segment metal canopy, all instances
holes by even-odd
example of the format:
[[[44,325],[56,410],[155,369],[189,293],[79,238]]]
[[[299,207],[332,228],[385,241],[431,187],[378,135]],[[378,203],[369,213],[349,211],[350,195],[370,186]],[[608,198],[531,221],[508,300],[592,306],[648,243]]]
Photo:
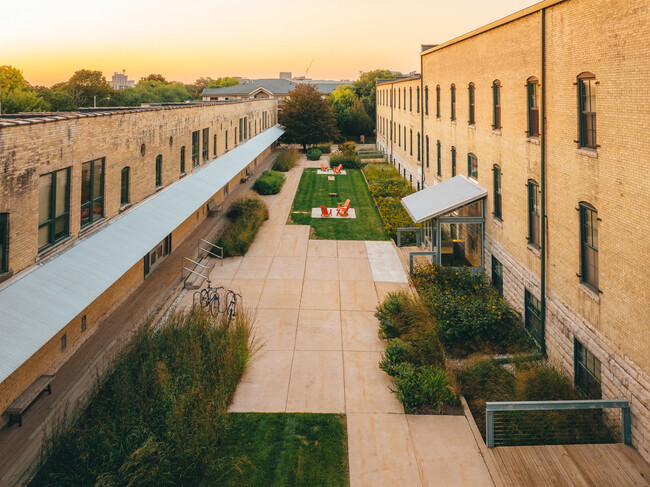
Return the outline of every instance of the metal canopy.
[[[481,199],[487,196],[487,190],[463,175],[458,175],[450,179],[410,195],[400,201],[415,223],[419,223],[443,215],[461,207]]]
[[[168,235],[190,216],[282,135],[283,131],[277,124],[208,164],[198,171],[165,188],[127,212],[115,218],[104,228],[84,239],[80,239],[71,247],[60,254],[30,270],[0,292],[0,383],[4,380],[58,333]]]

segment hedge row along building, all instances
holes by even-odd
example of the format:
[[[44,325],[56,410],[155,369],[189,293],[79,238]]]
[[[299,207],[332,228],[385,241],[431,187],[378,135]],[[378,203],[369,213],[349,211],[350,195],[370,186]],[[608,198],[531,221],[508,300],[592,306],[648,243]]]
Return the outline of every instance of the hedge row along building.
[[[282,131],[276,124],[277,100],[249,100],[245,101],[184,104],[123,109],[99,109],[70,113],[0,115],[0,297],[0,413],[40,375],[54,372],[114,308],[145,280],[152,270],[207,216],[211,201],[217,206],[232,187],[272,150]]]
[[[650,459],[650,317],[648,312],[650,277],[650,228],[642,214],[650,205],[650,175],[644,167],[650,148],[645,132],[650,125],[650,29],[650,4],[644,0],[547,0],[441,45],[422,47],[421,74],[399,79],[377,81],[377,144],[420,192],[416,204],[433,205],[437,197],[453,195],[459,200],[450,202],[451,217],[475,217],[475,227],[461,223],[433,225],[432,213],[413,214],[424,208],[403,203],[425,230],[425,240],[443,264],[483,267],[506,298],[520,310],[526,326],[551,361],[573,376],[577,387],[590,397],[630,399],[633,443],[646,459]],[[462,200],[474,190],[474,199]]]

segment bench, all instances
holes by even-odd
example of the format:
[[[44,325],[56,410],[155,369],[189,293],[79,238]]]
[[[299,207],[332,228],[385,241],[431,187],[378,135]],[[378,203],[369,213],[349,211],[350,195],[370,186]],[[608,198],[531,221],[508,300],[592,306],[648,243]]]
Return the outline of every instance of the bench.
[[[13,424],[15,416],[16,418],[20,428],[22,425],[22,416],[26,411],[38,398],[42,393],[46,391],[51,395],[51,382],[55,376],[51,375],[42,375],[31,384],[4,412],[10,416],[9,421],[9,425]]]
[[[250,174],[246,174],[241,178],[240,183],[242,184],[248,181],[250,177]]]
[[[210,200],[207,205],[208,209],[208,216],[214,216],[221,212],[223,209],[223,203],[215,204],[214,200]]]

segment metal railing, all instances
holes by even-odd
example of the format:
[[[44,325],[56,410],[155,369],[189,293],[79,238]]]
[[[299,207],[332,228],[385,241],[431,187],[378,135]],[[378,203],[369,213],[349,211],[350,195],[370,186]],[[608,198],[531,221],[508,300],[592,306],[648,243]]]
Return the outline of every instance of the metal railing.
[[[222,267],[223,263],[223,248],[215,245],[212,243],[200,237],[197,245],[198,249],[198,255],[199,261],[203,252],[211,256],[220,260]],[[219,254],[213,252],[215,249],[219,251]],[[206,245],[211,248],[205,248],[201,245]]]
[[[187,257],[183,257],[182,265],[182,269],[187,271],[193,274],[198,275],[206,279],[208,278],[209,267],[202,264]],[[193,270],[189,268],[185,261],[188,261],[196,266]],[[196,270],[199,267],[203,269],[207,269],[206,275]]]
[[[621,434],[622,442],[631,445],[631,414],[628,400],[609,399],[611,400],[573,400],[506,402],[486,402],[486,443],[488,447],[526,445],[586,443],[611,443],[617,441],[611,425],[613,417],[605,417],[603,409],[621,409]],[[555,411],[563,411],[563,413],[552,413]]]
[[[432,258],[432,262],[434,265],[437,261],[437,256],[436,251],[413,251],[409,253],[409,275],[413,275],[413,262],[414,256],[431,256]]]
[[[401,237],[402,233],[416,232],[416,246],[420,247],[421,243],[421,227],[403,227],[397,229],[397,246],[401,248],[402,239]]]

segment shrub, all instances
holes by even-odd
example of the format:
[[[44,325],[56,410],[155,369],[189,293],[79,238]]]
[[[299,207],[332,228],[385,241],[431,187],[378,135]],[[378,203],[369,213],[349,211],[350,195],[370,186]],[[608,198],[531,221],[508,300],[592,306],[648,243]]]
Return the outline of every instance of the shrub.
[[[413,347],[411,343],[403,341],[397,338],[394,338],[389,340],[381,360],[379,364],[380,368],[388,374],[392,376],[396,375],[396,366],[405,362],[412,362],[414,356],[413,353]]]
[[[330,157],[330,167],[341,165],[346,169],[357,169],[361,168],[361,160],[355,155],[349,156],[345,155],[333,154]]]
[[[323,154],[327,154],[331,153],[331,144],[321,144],[323,145],[318,145],[317,147]]]
[[[265,170],[262,174],[255,182],[253,186],[253,189],[262,195],[270,195],[279,193],[286,179],[284,175],[280,172],[269,170]]]
[[[244,255],[247,251],[264,221],[268,219],[269,214],[267,205],[261,199],[252,197],[236,199],[232,204],[227,216],[230,220],[224,229],[222,234],[215,244],[220,247],[223,247],[224,257]]]
[[[273,171],[279,171],[286,172],[293,168],[300,156],[298,150],[294,148],[290,148],[282,151],[278,156],[272,167]]]
[[[440,414],[445,406],[457,409],[460,405],[460,400],[454,392],[444,369],[430,365],[418,366],[408,363],[402,363],[395,366],[395,375],[394,379],[395,387],[393,391],[402,404],[407,414],[415,413],[423,408],[431,409]]]
[[[316,160],[320,159],[322,152],[319,148],[312,148],[308,149],[306,154],[307,158],[308,159],[313,161]]]
[[[421,317],[422,307],[413,313],[414,301],[406,291],[389,292],[384,302],[377,308],[375,315],[379,321],[379,336],[384,339],[397,338],[402,336],[408,333],[416,320]]]
[[[357,155],[356,152],[356,146],[355,142],[351,141],[347,141],[341,144],[340,144],[338,148],[338,152],[342,155],[349,157],[353,157]]]

